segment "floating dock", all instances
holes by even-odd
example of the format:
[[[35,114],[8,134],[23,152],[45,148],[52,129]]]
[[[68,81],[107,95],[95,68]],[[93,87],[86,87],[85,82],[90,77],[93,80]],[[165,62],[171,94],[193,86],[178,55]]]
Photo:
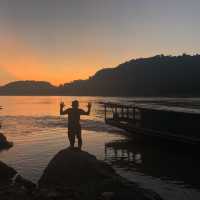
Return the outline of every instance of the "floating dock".
[[[200,144],[200,112],[190,109],[186,110],[178,109],[174,110],[167,107],[161,107],[157,105],[145,106],[140,106],[135,104],[133,105],[127,105],[116,103],[104,103],[104,108],[105,122],[111,125],[125,130],[136,135],[161,138],[162,139],[195,144]]]

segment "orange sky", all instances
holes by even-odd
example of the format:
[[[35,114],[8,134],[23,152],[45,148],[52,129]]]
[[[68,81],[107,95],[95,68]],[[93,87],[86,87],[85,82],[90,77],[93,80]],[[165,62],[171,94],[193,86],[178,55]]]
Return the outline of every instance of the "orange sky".
[[[95,66],[97,60],[92,60],[91,59],[89,63],[86,59],[79,60],[75,60],[73,63],[72,60],[59,60],[55,58],[49,58],[50,62],[42,58],[42,56],[33,51],[27,47],[22,46],[18,41],[12,41],[12,43],[10,39],[10,41],[3,45],[1,44],[0,48],[5,50],[0,53],[0,62],[1,68],[6,71],[18,80],[23,80],[27,79],[32,80],[46,80],[51,82],[55,84],[64,83],[76,79],[83,78],[87,78],[89,75],[94,73],[96,69],[92,69],[86,66],[87,62],[88,63]],[[78,69],[79,66],[85,66],[85,69],[79,70]],[[64,67],[58,67],[62,65]]]
[[[92,75],[101,68],[114,67],[119,64],[134,58],[153,56],[159,54],[175,55],[185,53],[199,53],[200,35],[199,21],[200,15],[199,9],[200,5],[200,1],[192,0],[188,1],[178,0],[117,0],[56,0],[0,0],[0,85],[17,80],[39,80],[48,81],[54,84],[59,84],[69,82],[76,79],[85,79]]]
[[[8,34],[4,34],[4,36],[0,38],[0,49],[5,50],[0,52],[0,68],[12,75],[17,80],[23,80],[27,79],[32,80],[46,80],[51,82],[55,84],[64,83],[76,79],[83,78],[87,78],[89,75],[94,73],[96,69],[94,68],[87,67],[87,63],[94,66],[98,63],[98,58],[93,55],[89,62],[87,57],[81,58],[79,56],[79,60],[72,60],[75,58],[71,58],[66,60],[61,58],[59,60],[55,54],[55,58],[49,58],[50,62],[46,60],[39,54],[29,47],[19,38],[15,38]],[[79,66],[86,67],[80,71],[76,70]],[[64,66],[59,68],[60,65]]]
[[[42,48],[45,53],[37,50],[23,40],[19,34],[14,34],[10,31],[0,35],[0,49],[5,50],[0,52],[0,70],[6,71],[9,76],[8,80],[6,82],[6,78],[0,80],[0,85],[10,81],[19,80],[45,80],[57,85],[79,79],[85,79],[94,74],[98,70],[104,67],[113,67],[119,63],[121,58],[112,58],[112,56],[106,54],[107,52],[102,49],[95,48],[95,45],[93,45],[94,50],[89,51],[90,47],[79,47],[83,49],[81,53],[79,50],[76,54],[72,52],[54,52],[54,55],[48,55],[48,49]],[[124,52],[120,55],[123,56]],[[128,55],[128,52],[125,53]]]

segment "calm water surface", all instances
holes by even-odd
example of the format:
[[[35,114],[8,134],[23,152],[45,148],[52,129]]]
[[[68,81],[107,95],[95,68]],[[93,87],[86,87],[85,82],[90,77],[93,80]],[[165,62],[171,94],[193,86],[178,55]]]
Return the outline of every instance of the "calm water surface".
[[[190,108],[199,113],[200,105],[200,99],[181,99],[159,98],[134,98],[76,97],[0,97],[0,105],[4,107],[0,114],[0,120],[3,125],[2,132],[7,136],[9,140],[14,142],[14,147],[7,151],[0,152],[0,159],[14,168],[25,177],[35,182],[39,179],[44,169],[53,156],[59,151],[69,145],[67,140],[66,117],[59,117],[59,101],[65,101],[66,105],[70,106],[72,100],[79,99],[81,107],[86,108],[88,101],[92,102],[93,106],[91,116],[82,116],[83,138],[84,144],[83,149],[97,156],[98,159],[104,160],[110,164],[123,176],[139,184],[144,187],[153,189],[161,195],[163,199],[200,200],[200,193],[199,172],[200,168],[199,155],[194,151],[189,151],[190,147],[177,147],[175,149],[173,144],[164,144],[159,142],[151,143],[137,141],[134,137],[130,137],[121,130],[105,124],[103,120],[103,110],[101,106],[98,102],[113,101],[131,103],[134,101],[142,105],[157,104],[165,106],[170,106],[173,110]]]

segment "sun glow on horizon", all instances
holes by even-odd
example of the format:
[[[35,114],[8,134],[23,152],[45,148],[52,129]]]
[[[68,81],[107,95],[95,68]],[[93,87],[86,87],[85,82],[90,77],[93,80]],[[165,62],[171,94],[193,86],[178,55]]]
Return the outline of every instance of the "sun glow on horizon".
[[[9,82],[20,80],[26,80],[47,81],[55,85],[57,85],[70,82],[75,80],[86,79],[95,74],[97,70],[107,67],[114,67],[120,62],[120,58],[117,59],[107,56],[104,52],[100,51],[83,52],[83,54],[71,55],[69,56],[62,53],[60,56],[59,52],[55,52],[54,56],[50,55],[48,56],[44,56],[33,48],[25,43],[24,39],[9,32],[0,35],[0,48],[5,50],[0,52],[0,73],[3,73],[4,77],[5,78],[0,80],[0,85],[5,84]],[[44,49],[47,51],[49,49]],[[129,57],[132,58],[132,56]]]
[[[200,15],[199,10],[200,3],[195,0],[188,1],[176,0],[148,0],[134,1],[126,0],[122,1],[110,0],[93,0],[59,1],[48,0],[38,1],[20,0],[16,1],[8,0],[2,0],[0,3],[0,24],[1,28],[0,33],[0,85],[17,80],[41,80],[50,82],[57,85],[75,80],[86,79],[94,74],[102,68],[115,67],[119,64],[134,58],[144,57],[148,57],[160,54],[175,55],[184,53],[199,53],[199,40],[200,28],[197,26]]]

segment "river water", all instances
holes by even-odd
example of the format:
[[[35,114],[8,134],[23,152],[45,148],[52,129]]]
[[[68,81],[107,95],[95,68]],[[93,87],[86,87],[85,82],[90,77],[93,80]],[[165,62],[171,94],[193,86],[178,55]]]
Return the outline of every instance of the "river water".
[[[3,126],[1,131],[6,135],[9,140],[14,142],[14,147],[6,151],[0,152],[0,160],[15,168],[23,176],[35,182],[39,179],[43,171],[53,156],[59,151],[69,145],[67,137],[66,117],[59,117],[59,105],[60,101],[65,101],[66,106],[70,106],[72,100],[77,99],[80,101],[80,107],[86,110],[87,102],[92,102],[93,104],[91,116],[82,116],[83,150],[95,155],[99,159],[104,160],[110,164],[121,175],[132,181],[136,182],[143,187],[152,189],[158,193],[166,200],[200,200],[200,184],[199,180],[200,176],[200,161],[198,152],[192,150],[187,146],[175,148],[173,144],[168,144],[161,142],[148,143],[144,141],[140,142],[123,131],[105,124],[103,118],[104,111],[99,102],[115,102],[130,103],[135,102],[141,105],[159,105],[166,108],[196,112],[200,112],[200,99],[188,98],[138,98],[82,97],[33,97],[0,97],[0,105],[4,107],[0,114],[0,120]]]

